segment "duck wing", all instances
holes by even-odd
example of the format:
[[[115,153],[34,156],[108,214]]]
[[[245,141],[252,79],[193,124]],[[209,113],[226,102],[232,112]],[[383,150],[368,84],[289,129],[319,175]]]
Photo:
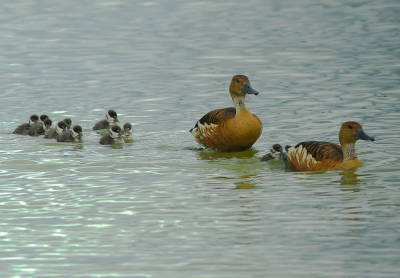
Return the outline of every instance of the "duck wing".
[[[212,124],[217,125],[224,121],[234,118],[236,114],[236,110],[233,106],[228,108],[218,109],[211,111],[206,114],[195,124],[194,128],[198,127],[199,124],[203,125],[205,124],[209,125]]]
[[[298,151],[303,148],[303,152],[305,152],[313,157],[316,161],[320,161],[321,162],[325,160],[330,160],[339,162],[343,161],[343,155],[342,151],[341,146],[338,145],[333,143],[327,142],[313,141],[309,141],[307,142],[302,142],[298,144],[293,148]],[[289,145],[285,147],[288,149]]]

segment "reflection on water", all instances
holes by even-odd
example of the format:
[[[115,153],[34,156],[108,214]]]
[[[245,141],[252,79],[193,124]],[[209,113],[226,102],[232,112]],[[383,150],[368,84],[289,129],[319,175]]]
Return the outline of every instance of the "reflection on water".
[[[259,157],[255,156],[258,152],[258,150],[250,149],[250,150],[239,152],[223,152],[212,150],[200,150],[196,152],[196,156],[202,161],[204,161],[211,165],[213,170],[224,170],[223,175],[225,176],[213,176],[212,180],[224,179],[228,179],[232,180],[235,189],[248,189],[255,188],[258,184],[256,180],[260,172],[264,169],[263,164],[259,164]],[[207,166],[208,169],[210,166]]]
[[[246,178],[248,180],[242,181],[238,181],[234,183],[235,185],[235,189],[254,189],[257,185],[257,183],[255,179],[254,178],[255,176],[252,177],[247,175],[245,176],[241,176],[240,179],[242,179]]]
[[[358,178],[357,171],[358,168],[354,168],[350,169],[347,169],[339,172],[339,174],[341,177],[341,183],[342,187],[341,190],[344,191],[349,191],[358,192],[360,191],[360,187],[359,185],[360,179]]]
[[[254,149],[250,149],[245,151],[239,152],[224,152],[212,150],[206,149],[208,150],[202,150],[200,149],[196,154],[199,159],[208,161],[211,163],[217,160],[225,161],[235,159],[254,159],[254,155],[258,153],[259,151]]]

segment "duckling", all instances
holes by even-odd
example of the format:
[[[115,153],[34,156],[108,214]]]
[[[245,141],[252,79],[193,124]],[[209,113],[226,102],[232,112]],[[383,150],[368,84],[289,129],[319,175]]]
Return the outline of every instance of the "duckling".
[[[52,124],[52,119],[51,121],[48,117],[47,119],[45,119],[40,128],[30,129],[29,134],[29,135],[34,136],[44,135],[46,132],[47,131],[51,128]]]
[[[67,125],[64,121],[60,121],[56,124],[55,128],[51,128],[45,132],[44,138],[47,139],[55,139],[57,140],[62,133],[67,131],[66,130]]]
[[[124,130],[123,131],[122,137],[124,138],[125,142],[128,141],[134,140],[133,139],[133,135],[132,137],[133,131],[133,129],[131,124],[129,123],[125,123],[123,127]]]
[[[36,124],[39,120],[39,117],[36,115],[31,115],[29,119],[29,122],[27,123],[22,124],[16,128],[13,132],[13,134],[21,134],[25,135],[29,134],[29,132],[30,128]]]
[[[67,130],[71,130],[72,122],[73,121],[69,118],[65,118],[63,121],[67,124]]]
[[[60,135],[59,136],[57,140],[59,142],[71,142],[80,141],[83,136],[81,126],[77,125],[75,125],[70,131],[64,132]]]
[[[214,110],[204,115],[195,125],[190,131],[197,142],[207,148],[212,148],[224,151],[240,151],[248,149],[258,140],[262,132],[262,123],[258,117],[249,111],[245,104],[245,98],[246,94],[251,94],[258,95],[258,92],[253,89],[247,76],[241,75],[237,75],[232,78],[229,88],[230,94],[235,107]]]
[[[28,134],[31,136],[37,136],[42,135],[44,134],[46,125],[44,123],[45,120],[48,119],[49,119],[47,115],[43,114],[41,116],[40,114],[39,120],[36,124],[31,127]],[[50,125],[51,127],[51,122]]]
[[[124,143],[125,142],[123,137],[121,137],[122,133],[121,128],[117,125],[113,125],[109,130],[109,132],[102,137],[99,142],[100,144],[105,145],[113,144]]]
[[[113,110],[109,110],[106,114],[106,118],[104,120],[97,122],[93,128],[93,130],[95,130],[104,129],[110,127],[110,124],[116,124],[120,123],[117,117],[117,113]]]
[[[347,169],[361,166],[361,163],[356,155],[355,146],[356,141],[360,139],[363,140],[376,141],[373,137],[368,136],[363,130],[362,126],[359,123],[352,121],[343,123],[339,132],[339,139],[340,145],[328,142],[312,141],[302,142],[293,147],[291,146],[287,146],[283,148],[278,144],[273,145],[272,149],[274,149],[275,153],[282,157],[287,167],[296,171],[316,171],[339,170]],[[269,160],[275,155],[267,154],[260,160],[265,161]]]

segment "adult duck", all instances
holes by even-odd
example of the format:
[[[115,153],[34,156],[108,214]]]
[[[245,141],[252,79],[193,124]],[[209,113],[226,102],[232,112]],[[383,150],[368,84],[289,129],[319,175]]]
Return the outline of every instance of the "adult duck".
[[[283,148],[278,144],[273,145],[270,153],[264,156],[261,160],[266,161],[274,158],[275,157],[282,157],[287,167],[296,171],[317,171],[340,170],[358,167],[362,165],[356,154],[355,145],[356,141],[360,139],[363,140],[374,141],[375,139],[367,135],[360,124],[353,121],[342,123],[342,126],[339,132],[339,139],[340,145],[328,142],[314,141],[302,142],[294,146],[287,146]]]
[[[248,149],[258,140],[262,132],[262,123],[258,117],[249,111],[245,104],[245,96],[248,94],[258,95],[258,92],[253,89],[247,76],[241,75],[237,75],[233,77],[229,87],[230,94],[235,107],[214,110],[204,115],[190,131],[197,142],[207,148],[211,148],[226,151],[240,151]]]

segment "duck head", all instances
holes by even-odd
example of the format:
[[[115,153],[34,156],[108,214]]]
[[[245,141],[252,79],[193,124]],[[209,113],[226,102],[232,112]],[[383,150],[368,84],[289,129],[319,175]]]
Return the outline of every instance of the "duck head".
[[[114,139],[120,137],[122,134],[121,128],[117,125],[114,125],[110,128],[109,133],[110,137]]]
[[[31,126],[36,124],[39,120],[39,117],[36,115],[31,115],[29,119],[29,123]]]
[[[78,125],[74,126],[71,130],[71,134],[74,139],[76,138],[77,139],[81,139],[83,137],[82,130],[81,126]]]
[[[339,140],[342,145],[345,144],[355,144],[356,141],[360,139],[363,140],[367,140],[372,141],[376,140],[374,138],[367,135],[364,131],[361,125],[362,124],[356,123],[358,122],[348,121],[350,122],[344,122],[340,130],[339,135]]]
[[[67,124],[63,121],[59,121],[56,126],[56,131],[58,134],[62,134],[63,132],[67,131]]]
[[[43,125],[43,129],[46,130],[50,129],[52,125],[52,120],[51,120],[48,118],[44,120]]]
[[[243,75],[237,75],[232,78],[229,88],[229,90],[232,96],[233,95],[243,97],[247,94],[251,94],[258,95],[258,92],[253,89],[250,84],[250,82],[247,76]]]
[[[109,110],[106,114],[106,120],[110,123],[120,123],[118,119],[117,114],[114,110]]]
[[[72,121],[70,118],[66,118],[63,120],[67,125],[67,130],[70,130],[71,129]]]

